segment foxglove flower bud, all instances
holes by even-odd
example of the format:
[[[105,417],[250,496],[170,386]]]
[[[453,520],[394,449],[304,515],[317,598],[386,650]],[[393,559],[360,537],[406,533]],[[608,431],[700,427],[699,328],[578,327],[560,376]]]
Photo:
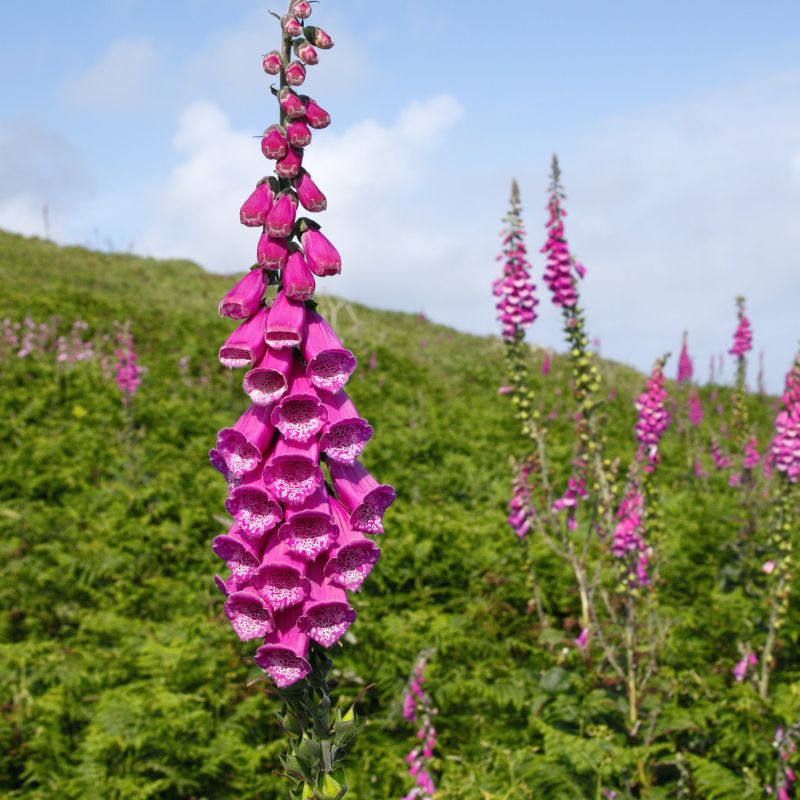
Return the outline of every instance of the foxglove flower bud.
[[[281,19],[281,26],[284,33],[290,36],[295,37],[301,36],[303,32],[302,24],[292,15],[284,15]]]
[[[305,338],[306,328],[306,309],[304,304],[289,299],[283,291],[280,291],[270,309],[266,325],[265,334],[266,343],[271,349],[292,348],[300,346]]]
[[[293,147],[302,148],[307,147],[310,143],[312,139],[312,134],[307,124],[301,120],[293,120],[287,124],[286,128],[288,141]]]
[[[300,302],[312,299],[315,291],[315,282],[314,277],[307,265],[303,254],[298,250],[294,250],[290,255],[283,273],[283,289],[287,298]]]
[[[288,240],[284,238],[272,238],[265,231],[260,238],[257,250],[257,261],[259,265],[268,270],[277,270],[281,269],[286,265],[288,258]]]
[[[299,98],[303,105],[305,118],[309,126],[314,129],[323,129],[329,126],[331,122],[331,118],[328,112],[318,105],[314,100],[305,95]]]
[[[299,19],[306,19],[311,16],[312,10],[310,3],[305,0],[295,0],[292,5],[291,10],[292,15]]]
[[[259,360],[266,348],[264,339],[267,317],[267,312],[265,308],[261,308],[256,314],[236,329],[229,337],[219,352],[219,359],[222,365],[230,369],[252,366]]]
[[[283,158],[276,163],[276,173],[280,178],[291,179],[297,177],[301,171],[303,156],[303,150],[295,147],[289,147],[287,152]]]
[[[294,187],[301,205],[309,212],[321,212],[327,209],[327,201],[325,196],[317,186],[306,171],[302,171],[295,182]]]
[[[281,54],[277,51],[272,51],[265,55],[263,61],[263,67],[265,72],[270,75],[277,75],[280,73],[282,66],[282,59]]]
[[[273,204],[275,195],[268,181],[265,180],[259,183],[256,188],[243,205],[240,211],[240,221],[244,225],[252,227],[259,227],[264,225],[268,214]]]
[[[306,113],[306,105],[303,99],[287,86],[280,90],[278,97],[281,108],[290,119],[295,119],[303,117]]]
[[[261,146],[263,155],[269,159],[275,160],[284,158],[288,151],[288,144],[285,129],[279,125],[271,125],[265,132],[262,138]]]
[[[341,258],[338,251],[317,227],[310,227],[302,234],[301,239],[309,268],[317,275],[322,277],[341,273]]]
[[[319,60],[318,54],[314,47],[309,42],[304,39],[300,39],[293,44],[293,51],[296,57],[306,65],[314,65],[318,64]]]
[[[334,43],[331,37],[324,31],[321,28],[312,26],[307,26],[303,28],[304,37],[315,46],[324,50],[333,48]]]
[[[219,304],[219,312],[220,316],[236,319],[247,319],[256,314],[260,307],[265,289],[263,271],[259,268],[253,269],[226,294]]]
[[[302,85],[306,78],[306,73],[305,66],[298,61],[292,61],[287,67],[285,73],[287,83],[291,86],[296,87]]]
[[[295,225],[297,210],[297,201],[293,195],[286,193],[277,197],[267,217],[265,225],[265,230],[268,236],[281,239],[289,237]]]

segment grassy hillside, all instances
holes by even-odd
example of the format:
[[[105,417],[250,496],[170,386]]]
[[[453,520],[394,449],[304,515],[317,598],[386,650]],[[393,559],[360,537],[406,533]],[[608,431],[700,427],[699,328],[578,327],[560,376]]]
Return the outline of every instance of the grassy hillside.
[[[229,526],[223,507],[226,486],[206,460],[217,430],[235,420],[246,406],[239,379],[218,366],[215,353],[232,325],[216,316],[216,303],[231,282],[186,262],[165,262],[91,252],[0,233],[0,319],[57,318],[63,333],[81,318],[98,337],[113,331],[113,322],[130,320],[145,377],[130,411],[96,361],[58,366],[52,355],[0,360],[0,414],[4,430],[0,462],[0,796],[46,800],[50,798],[276,798],[285,790],[273,773],[283,740],[273,718],[276,705],[249,658],[255,647],[239,644],[226,622],[212,577],[222,568],[209,543]],[[464,335],[416,318],[323,299],[321,305],[361,363],[348,391],[377,432],[362,459],[368,468],[396,487],[399,500],[387,516],[382,559],[354,603],[360,616],[335,656],[343,694],[353,696],[374,682],[362,708],[372,719],[350,759],[357,800],[399,797],[409,788],[402,761],[414,738],[398,712],[405,679],[419,650],[434,647],[428,683],[438,705],[440,798],[600,798],[600,774],[614,775],[619,735],[613,730],[617,689],[588,686],[579,654],[571,646],[578,600],[560,563],[542,549],[539,560],[545,603],[557,626],[543,633],[525,610],[528,596],[520,546],[505,522],[510,480],[508,455],[522,450],[510,409],[496,391],[503,382],[503,350],[498,340]],[[732,777],[768,762],[774,719],[729,678],[750,600],[741,590],[726,591],[718,578],[736,533],[732,495],[721,476],[707,484],[690,480],[676,431],[668,436],[659,483],[664,493],[667,536],[658,543],[662,573],[661,602],[672,622],[663,678],[676,686],[664,724],[675,728],[671,744],[706,754],[695,780],[698,797],[743,797]],[[611,455],[627,460],[632,452],[633,399],[644,379],[628,368],[604,363],[604,375],[617,394],[608,405]],[[559,410],[550,437],[563,479],[569,461],[570,404],[566,365],[557,359],[550,377],[534,372],[544,411]],[[800,716],[800,661],[794,648],[800,627],[793,612],[780,653],[779,714]],[[752,412],[767,437],[770,404],[753,398]],[[720,423],[705,391],[708,430]],[[663,774],[677,775],[666,748]]]

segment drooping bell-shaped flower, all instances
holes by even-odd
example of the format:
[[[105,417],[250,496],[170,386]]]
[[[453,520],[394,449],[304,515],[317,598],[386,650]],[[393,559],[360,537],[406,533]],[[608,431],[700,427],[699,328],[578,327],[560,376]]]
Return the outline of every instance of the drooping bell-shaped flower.
[[[272,412],[271,421],[286,439],[299,442],[308,442],[312,437],[316,437],[325,426],[328,418],[328,410],[308,380],[301,365],[296,362],[292,375],[290,390],[275,406]]]
[[[319,445],[329,460],[351,464],[360,456],[367,442],[372,438],[373,429],[366,420],[359,416],[355,406],[343,391],[333,395],[328,395],[325,400],[327,407],[327,424]]]
[[[292,350],[288,348],[282,348],[278,349],[270,348],[252,370],[247,373],[243,380],[243,387],[245,392],[255,404],[263,406],[271,405],[279,400],[287,392],[293,361]]]
[[[259,268],[252,270],[230,290],[220,302],[219,307],[220,316],[236,319],[247,319],[255,315],[259,309],[263,298],[265,288],[263,271]]]
[[[268,159],[275,160],[284,158],[288,151],[288,144],[285,129],[281,126],[276,124],[269,127],[265,132],[261,141],[262,154]]]
[[[285,267],[289,253],[287,239],[270,237],[265,231],[259,241],[257,251],[257,261],[260,266],[271,271],[276,271]]]
[[[275,429],[270,420],[270,407],[253,404],[237,422],[234,427],[221,430],[217,437],[216,449],[219,455],[225,462],[231,475],[237,478],[241,478],[259,466],[273,437]]]
[[[316,283],[313,275],[308,267],[302,252],[295,249],[290,255],[283,273],[283,290],[286,297],[297,302],[312,300],[316,289]]]
[[[313,386],[328,392],[338,392],[344,387],[357,366],[356,360],[352,353],[344,347],[339,339],[321,316],[310,310],[307,315],[307,334],[302,346],[302,352],[307,364],[307,375]]]
[[[350,514],[350,525],[354,530],[373,534],[380,534],[384,532],[382,520],[385,512],[392,504],[396,498],[396,493],[391,486],[379,484],[359,462],[348,464],[332,461],[329,465],[330,475],[341,503]]]
[[[266,349],[266,343],[264,338],[267,320],[267,312],[266,308],[260,308],[250,319],[240,325],[229,337],[219,352],[219,359],[221,364],[229,369],[253,366],[261,357]]]
[[[303,149],[289,146],[286,153],[276,164],[276,173],[280,178],[287,179],[292,179],[297,177],[300,173],[302,167],[303,157]]]
[[[306,171],[302,171],[295,182],[294,186],[300,203],[307,211],[314,212],[319,212],[324,211],[327,207],[327,201],[325,196],[317,186]]]
[[[275,629],[274,618],[271,608],[264,598],[253,588],[249,587],[242,590],[233,592],[229,594],[224,606],[224,611],[237,635],[244,642],[256,639],[262,639]]]
[[[293,508],[301,506],[323,483],[323,475],[319,465],[319,445],[313,441],[309,444],[295,442],[281,437],[277,442],[264,468],[264,480],[271,491],[280,501]]]
[[[295,223],[297,211],[297,201],[294,196],[288,193],[285,193],[278,196],[275,200],[266,220],[265,227],[266,233],[271,237],[282,239],[288,238],[291,233]]]
[[[380,557],[380,548],[362,533],[353,529],[350,523],[350,516],[344,507],[336,500],[331,500],[331,505],[339,532],[335,548],[325,566],[324,575],[333,583],[352,592],[357,592]]]
[[[271,349],[292,348],[300,346],[306,337],[306,308],[304,304],[288,298],[283,291],[278,293],[275,300],[270,308],[265,330],[265,342]]]
[[[311,666],[308,661],[310,638],[300,630],[297,624],[302,610],[297,608],[276,616],[276,630],[267,636],[266,643],[256,651],[255,661],[272,679],[279,688],[285,688],[294,684],[306,677],[311,670]]]
[[[783,407],[778,414],[775,423],[775,435],[773,439],[771,450],[771,462],[775,469],[792,483],[800,482],[800,355],[799,353],[787,377],[785,388],[782,398]]]
[[[636,402],[636,408],[638,412],[638,419],[636,425],[636,432],[640,448],[639,452],[640,458],[646,458],[649,465],[658,464],[659,456],[659,444],[671,421],[671,417],[666,407],[666,402],[668,395],[665,386],[663,367],[666,359],[661,359],[656,364],[647,383],[646,391],[640,395]]]
[[[302,614],[298,621],[298,627],[314,641],[326,648],[333,646],[344,634],[356,618],[356,613],[347,600],[345,590],[325,580],[320,565],[315,565],[311,568],[310,577],[313,587],[309,597],[304,604]]]
[[[330,499],[324,486],[309,496],[299,507],[287,509],[286,522],[279,531],[279,539],[286,543],[288,550],[297,557],[311,562],[316,561],[322,553],[327,553],[338,539],[340,532],[334,518]]]
[[[271,496],[261,476],[257,474],[250,481],[231,488],[230,492],[225,504],[228,512],[234,519],[243,536],[253,543],[261,543],[268,532],[276,528],[283,517],[282,509],[275,499]]]
[[[298,61],[292,61],[286,68],[285,74],[287,83],[291,86],[296,87],[302,85],[306,78],[306,70],[304,65]]]
[[[324,50],[331,49],[334,45],[332,38],[324,31],[321,28],[312,26],[305,26],[303,32],[307,40],[311,42],[316,47]]]
[[[254,227],[258,227],[263,226],[266,222],[267,217],[274,201],[275,194],[269,182],[265,180],[257,185],[255,189],[241,207],[240,214],[240,220],[243,225]]]
[[[317,275],[321,277],[339,274],[341,270],[341,258],[338,251],[328,239],[321,232],[318,228],[309,227],[302,235],[301,239],[309,268]]]
[[[309,126],[314,129],[323,129],[329,126],[331,122],[330,114],[316,103],[312,98],[302,95],[301,100],[304,106],[304,115]]]
[[[278,75],[282,67],[282,59],[281,54],[277,51],[272,51],[266,54],[263,59],[263,67],[265,72],[270,75]]]

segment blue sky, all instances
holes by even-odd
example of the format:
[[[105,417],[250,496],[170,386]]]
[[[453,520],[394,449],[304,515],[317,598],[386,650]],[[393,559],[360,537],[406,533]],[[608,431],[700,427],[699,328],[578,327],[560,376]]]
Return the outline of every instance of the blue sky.
[[[800,6],[795,2],[537,2],[498,4],[467,2],[322,0],[313,17],[338,43],[311,72],[306,87],[333,115],[334,124],[311,144],[306,163],[328,196],[330,211],[321,220],[344,252],[345,274],[322,289],[381,306],[424,311],[435,320],[480,333],[495,330],[489,286],[496,270],[497,233],[512,175],[520,179],[533,252],[543,237],[546,172],[551,152],[560,154],[568,195],[570,241],[590,272],[584,287],[591,327],[607,355],[646,368],[660,352],[677,349],[681,330],[688,329],[700,376],[705,378],[710,355],[727,349],[734,322],[733,297],[748,294],[758,347],[765,350],[770,385],[776,389],[800,336],[800,63]],[[162,256],[187,256],[217,271],[234,272],[252,263],[255,241],[236,221],[239,203],[267,169],[254,138],[275,116],[258,56],[275,45],[277,30],[262,0],[86,0],[73,4],[11,0],[5,4],[0,55],[0,226],[36,235],[42,232],[42,205],[49,205],[53,238]],[[533,340],[559,346],[558,316],[544,296]]]

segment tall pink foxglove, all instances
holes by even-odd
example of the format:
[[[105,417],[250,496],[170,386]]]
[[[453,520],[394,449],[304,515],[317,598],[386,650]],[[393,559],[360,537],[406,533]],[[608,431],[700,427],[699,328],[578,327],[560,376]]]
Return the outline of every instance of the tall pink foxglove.
[[[383,532],[382,516],[395,499],[394,489],[378,483],[357,460],[374,431],[343,391],[357,363],[312,302],[318,279],[341,272],[341,257],[316,221],[300,213],[324,211],[328,202],[312,178],[313,160],[306,155],[312,132],[328,126],[331,117],[311,98],[293,91],[310,76],[322,52],[333,46],[333,39],[321,29],[303,24],[312,12],[311,4],[293,0],[280,22],[282,46],[264,57],[264,71],[281,79],[273,88],[279,120],[268,127],[261,144],[264,156],[271,160],[275,175],[261,179],[240,210],[243,225],[261,228],[256,265],[220,302],[220,313],[241,322],[219,352],[223,366],[247,370],[242,385],[252,404],[236,424],[220,432],[211,462],[229,481],[227,509],[233,519],[229,531],[215,540],[214,551],[227,564],[231,575],[216,582],[226,596],[224,611],[241,640],[261,642],[254,659],[280,690],[296,717],[315,705],[328,709],[326,674],[332,665],[323,651],[338,642],[357,616],[348,599],[348,591],[357,591],[377,560],[380,551],[367,535]],[[352,721],[352,710],[330,712],[327,732],[316,717],[311,734],[319,747],[311,755],[288,716],[284,722],[293,737],[290,753],[283,760],[285,771],[305,799],[316,791],[347,791],[340,771],[344,748],[330,745]]]

